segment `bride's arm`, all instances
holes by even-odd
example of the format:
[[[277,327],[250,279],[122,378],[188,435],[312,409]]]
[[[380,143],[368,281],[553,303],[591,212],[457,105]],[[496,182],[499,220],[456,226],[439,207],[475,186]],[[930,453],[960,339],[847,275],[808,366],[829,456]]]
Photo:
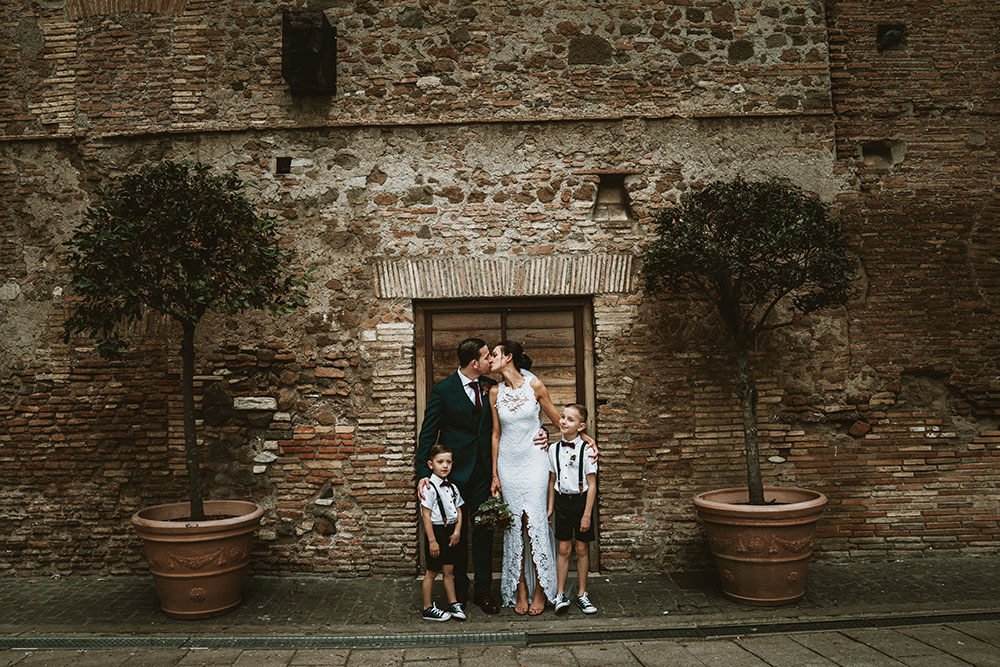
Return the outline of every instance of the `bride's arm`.
[[[559,415],[550,398],[547,389],[539,379],[536,377],[531,380],[531,386],[534,388],[536,397],[543,410],[555,426],[559,425]],[[596,441],[585,433],[581,433],[579,437],[587,444],[590,456],[593,461],[596,461],[598,457],[598,451]]]
[[[560,417],[558,411],[552,402],[547,389],[540,379],[534,376],[531,380],[531,385],[535,392],[535,396],[539,403],[543,411],[553,424],[558,427]]]
[[[489,398],[490,406],[492,413],[492,473],[493,477],[491,485],[491,495],[495,495],[498,491],[502,493],[498,473],[498,456],[501,428],[496,405],[498,390],[498,386],[494,385],[490,390]]]

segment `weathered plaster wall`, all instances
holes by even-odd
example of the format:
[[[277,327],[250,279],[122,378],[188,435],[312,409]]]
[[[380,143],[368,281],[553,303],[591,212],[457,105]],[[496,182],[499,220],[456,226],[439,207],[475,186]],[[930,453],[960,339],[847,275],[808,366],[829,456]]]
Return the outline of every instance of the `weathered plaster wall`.
[[[412,302],[378,297],[373,264],[397,259],[637,254],[651,235],[655,211],[709,180],[735,175],[787,177],[822,196],[844,222],[863,271],[860,294],[847,308],[806,319],[762,342],[759,352],[762,440],[768,477],[831,494],[818,557],[891,557],[942,550],[995,551],[1000,507],[1000,373],[997,369],[997,156],[995,74],[997,7],[975,2],[800,3],[706,2],[690,6],[534,3],[322,3],[340,30],[339,95],[329,100],[292,100],[280,78],[280,10],[287,5],[245,2],[156,2],[162,11],[107,12],[108,4],[45,0],[0,8],[0,268],[0,534],[3,572],[132,571],[145,567],[127,519],[138,506],[184,497],[177,330],[155,317],[142,324],[139,348],[123,363],[107,365],[94,358],[84,340],[62,344],[60,327],[69,301],[59,248],[102,180],[161,157],[198,159],[243,173],[265,208],[281,218],[303,264],[320,270],[306,310],[278,321],[260,314],[209,318],[199,332],[198,395],[211,494],[256,498],[268,508],[255,562],[258,568],[358,575],[415,570],[411,459],[415,435]],[[685,294],[650,299],[639,281],[632,293],[593,294],[599,435],[602,446],[601,567],[645,571],[701,562],[705,546],[688,501],[693,492],[742,482],[739,417],[713,312]],[[590,220],[598,169],[624,170],[636,220],[619,223]],[[906,23],[904,43],[879,52],[874,35],[880,23]],[[292,157],[292,174],[274,175],[275,157]]]
[[[199,332],[198,381],[204,404],[202,431],[213,496],[253,496],[270,508],[261,539],[261,568],[360,573],[413,570],[416,545],[412,511],[412,455],[415,429],[412,307],[409,300],[379,299],[373,282],[375,261],[420,257],[573,255],[590,252],[637,253],[648,234],[651,212],[685,190],[718,175],[792,175],[829,200],[842,187],[832,175],[832,122],[775,118],[744,121],[722,119],[489,125],[204,135],[157,145],[128,138],[80,146],[76,163],[97,170],[151,156],[198,159],[243,172],[265,206],[281,218],[302,262],[319,270],[307,311],[276,321],[262,315],[209,318]],[[89,531],[100,508],[117,507],[117,529],[138,505],[183,497],[180,404],[170,384],[179,374],[176,330],[157,320],[156,356],[138,355],[114,368],[124,377],[133,363],[144,366],[144,380],[166,372],[145,390],[133,387],[131,397],[110,403],[84,340],[67,347],[54,339],[65,310],[65,275],[57,261],[42,266],[26,261],[13,311],[45,310],[47,318],[33,320],[44,346],[20,345],[31,357],[15,362],[13,346],[5,349],[6,386],[23,393],[11,397],[14,426],[4,434],[8,481],[22,478],[31,460],[54,461],[52,432],[62,433],[77,404],[84,420],[99,407],[127,433],[155,416],[160,443],[122,442],[129,450],[107,450],[105,425],[73,436],[65,452],[65,489],[81,490],[78,509],[63,506],[47,471],[21,491],[28,504],[5,512],[21,568],[59,559],[46,536],[50,524],[32,518],[40,503],[57,509],[68,535]],[[693,538],[674,529],[636,531],[635,516],[684,515],[687,510],[671,484],[641,487],[642,513],[633,486],[650,466],[647,450],[633,448],[633,421],[650,419],[634,400],[631,375],[650,376],[643,355],[618,354],[617,348],[643,320],[638,295],[608,295],[595,299],[598,399],[609,407],[598,423],[608,464],[602,481],[606,567],[653,567]],[[82,202],[88,196],[81,186],[98,175],[84,170],[67,179],[73,160],[52,155],[49,147],[26,143],[12,146],[9,155],[17,179],[33,173],[18,190],[30,192],[14,218],[50,229],[53,234],[18,238],[23,257],[57,254],[56,242],[68,233],[64,207],[39,193],[72,184],[77,190],[65,199]],[[589,219],[597,177],[580,172],[611,166],[636,172],[627,181],[637,221],[597,222]],[[120,544],[100,552],[118,569],[137,566],[135,551],[122,563]],[[272,175],[272,155],[293,155],[293,175]],[[55,159],[60,178],[48,179],[37,166]],[[25,339],[11,321],[10,338]],[[118,458],[109,476],[106,457]]]

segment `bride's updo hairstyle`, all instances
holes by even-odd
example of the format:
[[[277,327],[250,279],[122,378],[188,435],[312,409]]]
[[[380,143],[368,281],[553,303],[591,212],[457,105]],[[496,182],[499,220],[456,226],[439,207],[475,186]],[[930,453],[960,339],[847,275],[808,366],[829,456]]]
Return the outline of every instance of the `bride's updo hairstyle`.
[[[503,341],[499,344],[502,349],[505,356],[508,354],[512,356],[512,363],[520,370],[529,370],[532,364],[532,360],[523,350],[521,344],[513,341]]]

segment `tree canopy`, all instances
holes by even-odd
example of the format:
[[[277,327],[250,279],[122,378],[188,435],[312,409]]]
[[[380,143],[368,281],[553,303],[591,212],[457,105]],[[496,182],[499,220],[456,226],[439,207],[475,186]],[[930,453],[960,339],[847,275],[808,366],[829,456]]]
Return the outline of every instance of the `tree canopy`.
[[[243,183],[235,173],[214,174],[208,165],[165,161],[119,179],[111,188],[97,188],[98,204],[88,209],[85,218],[68,243],[72,289],[81,300],[66,324],[66,333],[85,332],[97,341],[99,354],[114,358],[126,344],[118,334],[118,325],[139,319],[147,308],[162,313],[182,322],[197,323],[208,309],[229,312],[266,307],[273,311],[288,310],[304,304],[306,280],[290,268],[294,250],[281,244],[275,219],[260,212],[246,196]]]
[[[651,291],[695,289],[716,305],[734,342],[748,344],[761,332],[788,324],[770,320],[776,306],[784,300],[802,314],[847,302],[854,277],[854,262],[846,254],[847,246],[838,220],[828,217],[826,205],[798,188],[777,181],[753,182],[739,179],[715,182],[682,198],[680,205],[665,209],[658,218],[658,235],[645,254],[644,273]]]

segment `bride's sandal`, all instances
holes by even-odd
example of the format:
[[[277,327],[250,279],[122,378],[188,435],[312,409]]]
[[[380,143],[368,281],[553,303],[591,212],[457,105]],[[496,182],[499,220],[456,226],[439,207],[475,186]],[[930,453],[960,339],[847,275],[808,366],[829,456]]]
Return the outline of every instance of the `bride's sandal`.
[[[537,616],[543,613],[544,609],[545,609],[545,605],[544,600],[541,607],[535,607],[533,603],[528,609],[528,614],[531,616]]]

